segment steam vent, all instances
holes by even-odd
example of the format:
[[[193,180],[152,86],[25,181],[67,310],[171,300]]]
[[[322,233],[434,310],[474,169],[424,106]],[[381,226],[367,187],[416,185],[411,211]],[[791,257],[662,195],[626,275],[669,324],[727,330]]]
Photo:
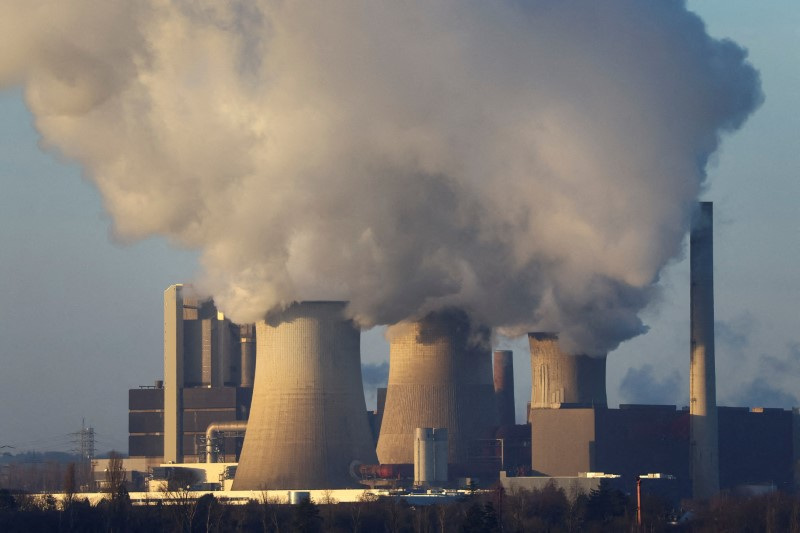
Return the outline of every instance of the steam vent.
[[[349,472],[354,461],[370,464],[377,462],[367,418],[360,366],[360,331],[342,315],[346,302],[304,302],[295,304],[284,312],[256,323],[256,371],[252,404],[245,438],[232,490],[285,489],[328,489],[359,486]]]
[[[528,333],[531,354],[532,386],[531,408],[550,408],[562,403],[574,403],[607,406],[606,387],[606,355],[594,357],[583,355],[571,355],[561,350],[557,335],[552,333]]]
[[[449,311],[429,315],[420,321],[395,325],[389,330],[390,344],[390,366],[384,415],[377,447],[378,458],[382,464],[411,464],[414,458],[413,451],[415,429],[421,427],[447,428],[449,436],[449,463],[468,463],[470,446],[495,424],[495,408],[489,337],[489,329],[472,328],[465,312]]]

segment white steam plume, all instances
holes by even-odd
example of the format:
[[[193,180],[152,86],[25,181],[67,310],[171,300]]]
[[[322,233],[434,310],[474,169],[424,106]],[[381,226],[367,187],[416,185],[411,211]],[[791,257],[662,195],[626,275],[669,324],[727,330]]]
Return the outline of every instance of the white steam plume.
[[[0,85],[22,84],[45,144],[82,163],[102,194],[117,237],[126,241],[162,234],[178,245],[202,249],[204,274],[200,284],[233,319],[246,322],[294,299],[349,298],[351,314],[364,325],[393,322],[446,307],[462,307],[480,322],[518,333],[528,329],[559,331],[568,348],[601,353],[644,330],[636,313],[648,303],[661,267],[678,254],[691,209],[703,186],[705,163],[718,146],[720,133],[738,128],[761,99],[758,75],[735,43],[710,39],[701,21],[678,0],[557,0],[253,1],[123,0],[100,3],[87,0],[5,0],[0,25]]]

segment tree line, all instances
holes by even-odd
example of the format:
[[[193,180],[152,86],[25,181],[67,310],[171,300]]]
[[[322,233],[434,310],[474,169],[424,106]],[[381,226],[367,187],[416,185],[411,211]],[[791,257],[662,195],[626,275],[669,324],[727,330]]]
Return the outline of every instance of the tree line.
[[[203,532],[324,533],[420,533],[579,532],[636,531],[636,501],[628,495],[603,485],[587,494],[579,494],[571,498],[552,484],[540,490],[507,492],[499,488],[468,495],[456,501],[437,505],[412,505],[397,497],[377,497],[367,492],[356,502],[337,502],[329,496],[315,502],[306,500],[294,506],[264,496],[244,504],[229,504],[209,493],[197,499],[178,488],[169,494],[171,505],[155,500],[149,505],[132,505],[123,483],[118,483],[97,506],[68,495],[58,503],[52,496],[14,493],[6,489],[0,490],[0,532],[50,531],[59,532],[170,532],[193,533]],[[736,531],[800,533],[800,500],[797,496],[777,492],[753,497],[724,495],[703,506],[685,503],[694,510],[683,518],[668,502],[651,495],[643,501],[643,531],[653,532],[668,531]]]

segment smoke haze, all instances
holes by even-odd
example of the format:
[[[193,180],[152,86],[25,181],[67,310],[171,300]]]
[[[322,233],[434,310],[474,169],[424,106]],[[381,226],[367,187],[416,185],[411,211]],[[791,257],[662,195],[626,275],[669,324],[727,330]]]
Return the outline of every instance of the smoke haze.
[[[661,268],[679,253],[692,207],[703,187],[706,162],[717,149],[721,132],[736,130],[762,100],[758,76],[737,44],[712,39],[682,1],[644,0],[505,1],[489,3],[476,0],[381,2],[346,0],[335,3],[266,1],[196,2],[160,0],[97,3],[86,0],[6,0],[1,20],[0,85],[22,85],[44,145],[80,162],[101,193],[117,239],[127,242],[161,234],[177,246],[201,249],[204,272],[197,282],[234,321],[251,322],[273,308],[303,299],[348,299],[350,314],[363,325],[389,324],[453,306],[465,309],[477,321],[513,334],[529,331],[559,331],[564,349],[599,354],[644,331],[638,313],[650,300]]]

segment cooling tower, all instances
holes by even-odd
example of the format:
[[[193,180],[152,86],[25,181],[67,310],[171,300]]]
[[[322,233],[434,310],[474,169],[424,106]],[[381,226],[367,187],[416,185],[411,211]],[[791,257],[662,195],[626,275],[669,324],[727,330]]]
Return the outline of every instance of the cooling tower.
[[[718,432],[715,378],[714,329],[713,261],[713,206],[711,202],[702,202],[693,220],[690,238],[690,268],[691,332],[690,377],[690,446],[693,495],[694,499],[707,499],[719,493]]]
[[[373,464],[377,462],[367,417],[360,366],[360,332],[343,314],[345,302],[304,302],[294,305],[284,312],[256,324],[256,363],[253,396],[246,434],[233,486],[233,490],[284,489],[329,489],[359,486],[350,473],[354,462]]]
[[[513,369],[513,352],[509,350],[496,350],[494,353],[493,368],[494,390],[498,424],[502,426],[510,426],[515,424],[514,382]]]
[[[420,321],[395,325],[389,330],[390,344],[390,366],[385,407],[377,449],[378,458],[382,464],[409,464],[413,462],[413,449],[415,429],[421,427],[447,428],[449,437],[449,462],[468,464],[475,439],[485,436],[496,423],[489,346],[489,331],[484,328],[472,328],[465,312],[449,311],[429,315]]]
[[[557,335],[552,333],[528,333],[531,355],[532,387],[531,408],[551,408],[554,404],[569,403],[588,404],[606,406],[606,355],[591,357],[584,355],[571,355],[561,350]]]

